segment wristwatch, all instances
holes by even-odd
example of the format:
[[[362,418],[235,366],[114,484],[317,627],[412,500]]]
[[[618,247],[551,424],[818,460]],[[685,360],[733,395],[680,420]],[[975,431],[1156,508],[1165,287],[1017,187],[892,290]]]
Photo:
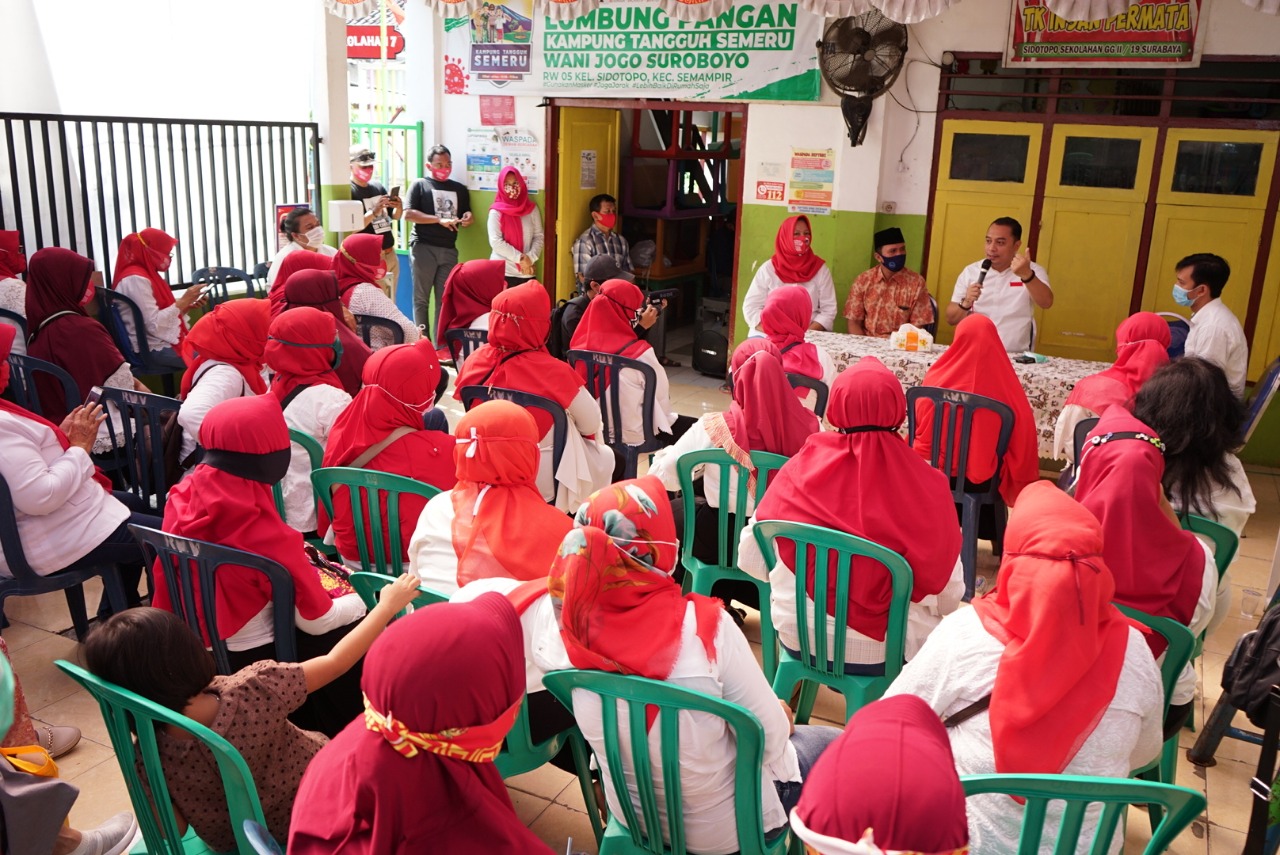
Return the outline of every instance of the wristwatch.
[[[962,301],[957,305],[959,305],[961,309],[967,312],[972,311],[972,303],[967,307]]]

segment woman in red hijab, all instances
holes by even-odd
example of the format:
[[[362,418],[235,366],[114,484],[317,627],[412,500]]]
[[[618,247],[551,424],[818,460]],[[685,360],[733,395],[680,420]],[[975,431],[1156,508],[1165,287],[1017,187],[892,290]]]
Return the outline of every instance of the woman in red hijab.
[[[964,791],[957,774],[947,732],[937,715],[920,699],[908,694],[872,702],[855,713],[836,742],[824,753],[805,780],[802,796],[790,820],[793,832],[816,855],[883,855],[887,852],[920,855],[967,855],[969,842]]]
[[[550,327],[551,305],[545,288],[535,281],[507,289],[493,298],[488,342],[468,357],[458,373],[454,397],[461,400],[461,389],[470,385],[500,388],[535,394],[552,400],[566,411],[569,433],[559,472],[553,471],[553,425],[550,415],[541,409],[530,409],[539,431],[541,455],[537,484],[543,498],[566,512],[576,509],[587,496],[610,482],[614,464],[612,453],[594,439],[602,427],[599,406],[585,388],[581,377],[562,361],[550,356],[545,345]]]
[[[160,229],[146,228],[137,233],[128,235],[121,242],[112,281],[112,288],[132,300],[141,311],[151,359],[179,371],[185,367],[181,354],[181,345],[187,331],[186,313],[201,302],[205,285],[193,285],[177,297],[163,275],[170,267],[177,240]],[[136,340],[133,315],[122,311],[120,318],[131,340]]]
[[[493,300],[506,288],[502,262],[493,260],[472,260],[453,266],[445,283],[436,335],[435,346],[446,354],[441,358],[453,358],[448,354],[445,333],[453,329],[487,329]]]
[[[26,320],[26,284],[19,276],[26,270],[26,259],[22,250],[20,233],[16,231],[0,230],[0,310],[11,312]],[[19,335],[14,339],[13,354],[26,355],[25,336]],[[18,330],[17,324],[7,318],[0,318],[0,323],[12,325]]]
[[[488,216],[488,235],[492,251],[491,259],[505,261],[505,278],[508,286],[513,287],[529,281],[534,275],[534,265],[543,252],[544,232],[541,217],[534,201],[530,198],[525,180],[517,168],[508,165],[499,172],[497,184],[499,191]]]
[[[356,323],[354,317],[341,302],[335,274],[327,270],[304,270],[290,276],[282,288],[283,310],[306,306],[313,307],[331,315],[337,323],[337,332],[342,345],[343,357],[336,370],[345,391],[354,396],[361,389],[363,367],[372,353],[356,333]],[[311,253],[293,253],[289,258],[299,255],[315,256]]]
[[[1143,384],[1155,371],[1169,362],[1167,350],[1170,343],[1170,329],[1164,318],[1152,312],[1139,312],[1126,319],[1117,329],[1116,361],[1111,367],[1078,381],[1068,396],[1055,428],[1054,459],[1066,457],[1070,466],[1075,465],[1073,441],[1076,424],[1083,419],[1097,417],[1113,404],[1129,407]]]
[[[335,371],[344,356],[333,315],[305,305],[283,313],[271,323],[264,353],[266,364],[273,374],[270,392],[280,401],[288,427],[309,435],[323,447],[327,444],[331,428],[352,400]],[[310,533],[316,530],[315,498],[310,478],[312,468],[309,455],[300,445],[292,443],[289,470],[282,482],[286,523],[301,532]]]
[[[181,407],[177,419],[184,431],[181,454],[185,466],[195,451],[203,420],[212,407],[221,402],[239,397],[264,394],[268,388],[262,373],[264,352],[269,324],[269,311],[265,300],[241,299],[219,304],[198,320],[184,340],[182,350],[187,366],[180,388]]]
[[[1152,615],[1171,618],[1189,627],[1196,636],[1203,632],[1212,618],[1219,580],[1211,551],[1192,533],[1185,531],[1165,496],[1162,480],[1164,471],[1163,445],[1153,430],[1120,406],[1112,406],[1105,412],[1085,446],[1088,467],[1081,466],[1074,497],[1102,523],[1104,557],[1115,578],[1114,601]],[[1195,669],[1188,663],[1174,692],[1166,722],[1166,732],[1177,731],[1189,713],[1195,690]],[[1157,656],[1164,651],[1164,640],[1154,634],[1147,638]]]
[[[809,293],[799,286],[787,285],[774,290],[767,298],[759,323],[764,335],[779,349],[785,373],[800,375],[822,381],[830,389],[836,378],[837,371],[826,351],[805,340],[812,309],[812,301]],[[817,393],[799,386],[794,393],[811,409],[816,405]]]
[[[288,851],[297,855],[405,855],[422,852],[521,855],[552,852],[517,817],[502,779],[493,762],[519,711],[524,695],[520,622],[510,602],[498,594],[487,594],[473,602],[431,605],[393,623],[374,643],[365,659],[362,683],[366,711],[315,756],[303,777],[291,819]]]
[[[410,571],[421,577],[425,586],[448,595],[472,581],[498,577],[526,581],[545,577],[562,539],[571,527],[570,518],[544,501],[535,484],[540,459],[536,425],[530,411],[508,401],[495,400],[477,405],[460,419],[457,427],[454,459],[458,480],[453,488],[429,501],[417,523],[410,546]]]
[[[1091,513],[1047,481],[1030,485],[1012,513],[995,589],[945,619],[885,694],[915,694],[945,720],[986,699],[990,709],[976,708],[972,716],[947,729],[959,774],[1021,773],[1084,775],[1123,778],[1155,757],[1160,749],[1163,694],[1160,674],[1140,631],[1130,625],[1112,603],[1115,582],[1104,558],[1101,525]],[[993,795],[968,799],[969,837],[974,852],[1016,851],[1024,809],[1010,797]],[[1044,839],[1055,839],[1063,806],[1050,806]],[[1080,839],[1092,840],[1096,816],[1086,816]]]
[[[45,248],[33,254],[30,261],[26,297],[26,311],[28,327],[28,355],[57,365],[72,375],[82,401],[96,385],[128,389],[145,389],[134,378],[124,357],[120,354],[105,327],[87,315],[83,307],[93,298],[95,285],[100,279],[91,260],[63,248]],[[68,415],[63,387],[53,376],[41,374],[35,378],[42,412],[50,421],[59,422]],[[109,436],[104,422],[95,451],[106,451],[109,447]]]
[[[806,216],[800,215],[785,219],[776,234],[774,255],[758,267],[743,302],[743,314],[749,326],[748,336],[758,335],[761,330],[761,315],[769,295],[773,291],[786,285],[800,285],[812,298],[811,316],[803,319],[804,329],[832,330],[836,315],[837,305],[833,279],[829,269],[822,258],[811,251],[812,238],[810,222]]]
[[[779,544],[779,565],[766,567],[753,533],[754,522],[768,520],[808,523],[866,538],[901,555],[912,568],[913,583],[907,621],[906,656],[912,657],[942,617],[958,607],[964,588],[959,556],[961,539],[947,478],[919,459],[897,433],[905,415],[905,398],[897,378],[875,358],[867,356],[838,375],[826,415],[833,430],[811,434],[800,451],[774,475],[751,523],[741,534],[738,559],[742,571],[770,582],[772,617],[782,645],[799,655],[794,544]],[[855,558],[850,572],[846,668],[883,663],[891,589],[889,575],[873,559]],[[910,511],[884,498],[899,487],[911,494]],[[828,610],[835,615],[835,573],[829,574]],[[812,565],[808,565],[806,590],[813,596]]]
[[[790,738],[789,718],[757,665],[743,634],[715,598],[683,593],[671,576],[680,553],[670,503],[659,479],[648,476],[615,484],[597,493],[575,516],[575,529],[565,536],[547,583],[550,596],[558,605],[561,637],[571,666],[662,680],[736,702],[751,711],[764,727],[764,781],[762,804],[765,829],[781,828],[798,795],[805,770],[840,732],[832,728],[800,726]],[[681,776],[686,848],[693,852],[739,852],[733,799],[736,752],[733,736],[723,719],[702,712],[681,715]],[[601,764],[602,781],[609,782],[599,699],[585,694],[574,705],[574,715]],[[650,713],[650,741],[655,780],[661,781],[659,739]],[[606,799],[613,819],[624,816],[618,794],[606,784]],[[630,728],[622,725],[624,741]]]
[[[205,452],[201,462],[170,491],[162,529],[172,534],[217,543],[263,556],[283,565],[293,579],[299,662],[323,654],[335,645],[366,612],[361,599],[353,593],[332,598],[305,554],[302,535],[282,522],[274,504],[271,487],[286,474],[291,456],[288,430],[277,399],[271,394],[225,401],[212,408],[203,422],[199,438]],[[260,572],[230,566],[219,571],[216,601],[218,632],[228,645],[234,671],[261,660],[275,658],[270,582]],[[360,711],[359,667],[309,697],[292,720],[300,726],[333,735]],[[174,611],[173,594],[157,568],[153,606]],[[197,591],[197,608],[203,612],[202,593]]]
[[[294,274],[304,271],[333,271],[333,261],[331,257],[318,253],[297,252],[287,255],[281,263],[279,271],[268,293],[268,300],[272,319],[286,308],[285,293],[285,285]]]
[[[1000,469],[1000,494],[1007,506],[1013,506],[1022,489],[1039,479],[1037,427],[1033,412],[992,321],[984,316],[970,315],[958,324],[953,342],[926,373],[920,385],[979,394],[1006,403],[1015,413],[1012,434],[1003,460],[998,462],[995,453],[1000,421],[994,413],[979,412],[973,418],[965,480],[975,485],[988,481]],[[917,422],[914,449],[927,461],[932,451],[932,431],[933,405],[928,400],[917,403]],[[957,419],[953,453],[946,456],[954,461],[949,475],[955,475],[960,438]]]
[[[383,291],[378,283],[386,276],[386,267],[382,252],[382,240],[381,235],[359,233],[347,236],[333,261],[333,269],[336,274],[341,299],[344,305],[356,316],[371,316],[385,319],[398,324],[403,332],[403,343],[413,344],[422,336],[418,327],[400,311],[393,301]],[[392,334],[387,330],[376,328],[370,332],[371,349],[377,350],[395,343]]]
[[[441,370],[433,349],[426,340],[413,345],[397,345],[378,351],[366,362],[363,378],[364,386],[333,426],[323,460],[324,467],[349,466],[377,470],[412,478],[441,490],[450,490],[456,482],[453,436],[443,431],[423,429],[423,415],[434,406]],[[334,490],[334,532],[339,552],[350,561],[358,560],[357,538],[346,488]],[[399,501],[401,558],[407,559],[409,541],[426,501],[418,497],[406,495]],[[391,543],[385,504],[383,508],[383,537]],[[318,529],[322,532],[328,528],[329,522],[321,507]]]

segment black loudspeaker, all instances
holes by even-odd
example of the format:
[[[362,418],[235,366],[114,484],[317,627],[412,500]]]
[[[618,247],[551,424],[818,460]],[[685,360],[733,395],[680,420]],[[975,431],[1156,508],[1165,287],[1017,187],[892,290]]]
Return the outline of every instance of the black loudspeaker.
[[[727,373],[729,342],[727,337],[729,306],[728,301],[704,298],[699,307],[697,322],[697,331],[694,339],[692,365],[695,370],[705,375],[723,378]]]

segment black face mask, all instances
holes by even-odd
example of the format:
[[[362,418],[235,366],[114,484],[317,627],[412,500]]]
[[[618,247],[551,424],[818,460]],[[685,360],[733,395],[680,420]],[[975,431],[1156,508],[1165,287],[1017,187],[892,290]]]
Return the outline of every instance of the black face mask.
[[[283,479],[288,470],[291,459],[291,448],[260,454],[211,449],[205,451],[201,459],[201,463],[235,476],[270,485],[274,485]]]

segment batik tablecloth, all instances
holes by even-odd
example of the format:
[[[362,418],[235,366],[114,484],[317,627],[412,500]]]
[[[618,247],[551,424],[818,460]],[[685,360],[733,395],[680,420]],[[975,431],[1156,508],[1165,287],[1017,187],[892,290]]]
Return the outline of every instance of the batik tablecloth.
[[[1036,419],[1040,458],[1051,459],[1055,426],[1067,396],[1078,380],[1109,367],[1110,363],[1050,357],[1046,363],[1026,364],[1012,363],[1026,394]],[[946,346],[936,345],[927,353],[903,351],[891,348],[887,340],[872,337],[825,332],[808,332],[807,339],[823,349],[841,371],[864,356],[876,356],[898,377],[905,389],[920,383],[928,367],[946,350]]]

